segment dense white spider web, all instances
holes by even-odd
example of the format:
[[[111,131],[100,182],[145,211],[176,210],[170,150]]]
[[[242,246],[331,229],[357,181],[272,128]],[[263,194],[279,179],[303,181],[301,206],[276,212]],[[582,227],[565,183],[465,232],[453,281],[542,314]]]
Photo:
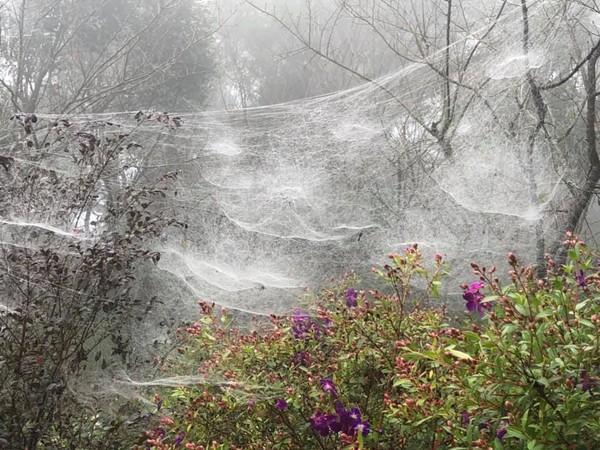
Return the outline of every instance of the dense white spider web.
[[[144,148],[133,148],[129,157],[121,159],[122,177],[103,181],[107,189],[121,189],[133,179],[140,185],[167,171],[179,170],[181,174],[162,207],[189,225],[186,230],[172,229],[151,245],[162,254],[157,270],[144,279],[143,291],[158,295],[167,308],[160,314],[193,320],[197,300],[205,299],[227,307],[258,314],[286,313],[298,303],[303,287],[317,288],[348,270],[363,273],[384,260],[387,253],[399,252],[415,241],[429,254],[439,250],[454,265],[450,290],[469,278],[469,261],[498,262],[512,249],[534,262],[537,224],[548,239],[557,239],[551,212],[569,199],[566,181],[579,182],[583,169],[576,158],[564,159],[566,145],[579,146],[568,139],[556,143],[561,130],[582,125],[563,111],[566,120],[556,117],[551,133],[538,133],[532,154],[527,153],[530,133],[536,122],[534,106],[525,105],[519,114],[515,99],[527,91],[526,75],[529,70],[542,85],[569,71],[571,63],[561,43],[567,38],[567,20],[547,20],[561,2],[547,1],[530,5],[531,28],[546,26],[543,32],[531,38],[529,55],[524,54],[520,43],[522,27],[519,7],[507,11],[490,32],[488,26],[460,39],[451,47],[452,55],[464,53],[486,36],[460,83],[455,120],[452,139],[453,155],[447,158],[434,138],[424,128],[440,118],[443,82],[431,66],[441,66],[445,51],[382,78],[345,91],[269,107],[177,114],[184,124],[176,130],[152,120],[138,125],[131,112],[67,117],[77,128],[101,135],[113,129],[130,130]],[[17,204],[2,218],[0,237],[4,244],[42,246],[45,239],[95,239],[96,229],[81,229],[80,223],[66,222],[50,200],[45,210],[31,210]],[[11,150],[17,166],[38,165],[68,174],[69,165],[49,149],[44,158],[27,159]],[[37,133],[58,117],[40,115]],[[584,96],[576,76],[571,83],[573,96]],[[550,105],[549,111],[558,115],[561,108]],[[101,198],[94,214],[102,214]],[[37,240],[31,238],[32,229],[38,229]],[[28,231],[15,236],[18,227]]]

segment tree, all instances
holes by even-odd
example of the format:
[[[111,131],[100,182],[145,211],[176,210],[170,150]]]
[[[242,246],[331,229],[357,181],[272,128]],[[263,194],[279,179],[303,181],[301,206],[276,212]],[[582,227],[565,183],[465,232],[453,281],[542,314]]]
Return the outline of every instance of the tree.
[[[3,159],[0,262],[0,446],[11,449],[64,448],[123,448],[124,442],[115,442],[100,429],[115,430],[134,426],[140,417],[129,417],[127,422],[100,412],[105,404],[90,405],[84,400],[91,395],[97,401],[101,393],[87,387],[81,392],[73,388],[77,380],[96,370],[118,366],[131,368],[135,359],[131,353],[132,325],[146,319],[158,300],[134,288],[141,271],[149,273],[161,255],[149,249],[151,240],[162,234],[169,226],[181,225],[163,209],[151,204],[162,197],[176,177],[176,173],[163,173],[150,183],[134,182],[132,171],[123,165],[131,148],[143,152],[135,137],[151,119],[140,118],[138,125],[130,129],[104,122],[78,123],[66,119],[44,122],[32,114],[21,114],[13,119],[19,151],[12,157]],[[37,161],[28,157],[29,143],[37,137],[45,154]],[[108,182],[120,185],[116,195],[109,196]],[[175,123],[162,115],[158,122],[167,127]]]
[[[519,151],[521,164],[527,174],[522,193],[540,213],[535,220],[536,261],[541,272],[545,270],[545,253],[565,260],[559,249],[565,232],[581,226],[591,199],[597,194],[600,171],[596,140],[597,65],[600,43],[600,31],[592,18],[600,11],[593,1],[562,2],[558,1],[536,2],[521,0],[517,5],[504,1],[487,3],[464,0],[413,0],[408,2],[336,0],[337,10],[326,20],[317,21],[312,13],[314,3],[309,1],[306,15],[292,19],[279,11],[248,0],[254,7],[286,29],[307,49],[364,81],[379,86],[396,102],[400,122],[408,120],[412,123],[404,140],[420,139],[422,144],[434,143],[446,160],[434,162],[431,168],[456,163],[465,148],[499,136]],[[343,59],[341,50],[328,45],[337,32],[336,24],[338,15],[343,15],[368,28],[395,56],[399,66],[418,63],[418,78],[406,78],[405,83],[420,93],[408,96],[383,84],[362,69],[359,61]],[[543,171],[555,171],[562,181],[551,193],[540,187]],[[486,132],[458,132],[470,121],[478,121],[478,129]]]
[[[0,9],[2,20],[2,56],[3,75],[0,82],[13,111],[66,113],[79,112],[100,112],[117,109],[176,108],[200,107],[204,101],[213,70],[212,38],[215,30],[209,27],[206,8],[191,0],[162,0],[158,2],[102,0],[102,2],[65,0],[9,0]]]
[[[349,72],[326,60],[316,57],[312,51],[289,39],[288,31],[282,26],[274,26],[271,20],[258,10],[245,3],[219,1],[219,14],[227,19],[227,25],[219,31],[222,59],[221,100],[226,108],[271,105],[321,95],[355,86],[358,80]],[[338,34],[332,37],[331,46],[337,46],[342,42],[346,43],[343,56],[348,59],[361,60],[363,69],[369,73],[380,74],[392,69],[387,64],[390,60],[387,50],[379,46],[375,48],[372,41],[364,30],[355,27],[349,18],[340,16],[337,21]],[[277,3],[278,10],[292,20],[305,6],[305,1],[287,1]],[[321,18],[334,12],[321,5],[310,11]]]

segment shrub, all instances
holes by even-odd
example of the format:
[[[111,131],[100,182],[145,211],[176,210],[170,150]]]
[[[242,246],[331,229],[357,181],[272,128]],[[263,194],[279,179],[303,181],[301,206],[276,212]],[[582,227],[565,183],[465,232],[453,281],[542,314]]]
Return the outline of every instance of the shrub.
[[[203,301],[201,320],[181,332],[183,343],[179,350],[183,357],[172,360],[166,369],[177,373],[193,369],[202,381],[157,394],[160,422],[147,435],[145,446],[150,449],[285,449],[392,448],[398,449],[447,448],[526,448],[530,449],[593,448],[600,444],[598,390],[600,299],[598,288],[600,281],[593,256],[581,241],[569,235],[569,263],[560,268],[549,258],[546,279],[536,279],[535,270],[521,266],[514,255],[509,255],[510,279],[505,287],[495,276],[495,270],[472,265],[477,278],[463,290],[469,318],[460,324],[451,324],[443,307],[431,307],[447,267],[437,254],[432,270],[425,270],[417,245],[407,249],[404,255],[390,255],[390,262],[376,273],[390,286],[388,292],[360,291],[357,278],[349,275],[333,287],[307,299],[307,310],[297,310],[289,317],[270,317],[270,324],[245,333],[231,327],[232,315]]]
[[[140,145],[135,142],[132,133],[110,123],[72,123],[66,119],[44,122],[31,113],[14,116],[17,139],[10,147],[17,152],[6,158],[2,190],[2,239],[0,249],[0,447],[17,449],[66,448],[123,448],[123,442],[109,441],[109,435],[122,428],[136,411],[123,410],[121,414],[108,414],[91,388],[83,398],[73,389],[73,382],[92,369],[102,370],[116,361],[126,363],[130,361],[131,322],[147,316],[156,299],[136,296],[133,289],[140,267],[148,271],[161,255],[148,250],[148,239],[158,236],[175,221],[151,204],[161,198],[176,174],[157,175],[155,183],[135,188],[132,181],[134,175],[123,168],[122,160],[134,161],[140,153]]]
[[[476,423],[497,423],[496,434],[504,438],[509,448],[547,449],[582,448],[596,448],[600,443],[600,404],[597,385],[600,356],[599,338],[600,306],[597,261],[583,243],[569,233],[567,241],[569,260],[566,265],[559,267],[548,257],[548,271],[545,279],[537,279],[532,269],[521,266],[513,254],[509,254],[510,282],[505,288],[483,268],[473,265],[475,274],[489,286],[490,295],[481,300],[490,306],[479,332],[466,334],[467,351],[476,358],[476,365],[463,381],[470,399],[467,411]]]

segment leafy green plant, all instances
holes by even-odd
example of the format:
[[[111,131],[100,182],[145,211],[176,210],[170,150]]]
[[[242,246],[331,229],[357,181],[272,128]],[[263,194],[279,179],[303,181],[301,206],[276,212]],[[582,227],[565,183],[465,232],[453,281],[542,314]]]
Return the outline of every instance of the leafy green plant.
[[[390,255],[390,263],[374,271],[390,286],[388,292],[360,291],[357,278],[349,275],[333,287],[306,299],[307,310],[297,310],[289,317],[270,317],[270,323],[244,333],[232,327],[232,315],[203,302],[200,321],[180,332],[183,340],[178,356],[164,370],[180,373],[191,370],[201,376],[186,386],[157,393],[159,424],[147,433],[145,447],[154,449],[365,448],[382,449],[463,448],[522,449],[593,448],[599,444],[600,408],[597,396],[599,357],[597,325],[600,321],[599,277],[595,258],[580,240],[568,235],[569,264],[559,267],[549,258],[547,276],[538,280],[534,269],[521,266],[514,255],[509,255],[510,281],[504,286],[495,276],[495,270],[472,265],[476,281],[463,287],[468,319],[460,324],[450,324],[443,306],[431,306],[448,267],[437,254],[431,271],[424,267],[419,249],[414,245],[402,255]]]
[[[192,448],[272,448],[391,448],[418,442],[420,436],[435,440],[440,426],[448,421],[447,414],[459,421],[460,411],[433,412],[436,404],[418,400],[411,392],[417,392],[424,398],[442,398],[447,394],[437,386],[444,381],[432,377],[433,364],[404,360],[399,356],[434,340],[431,333],[445,327],[443,310],[422,307],[437,289],[446,269],[441,257],[437,257],[431,274],[422,265],[422,256],[415,245],[402,255],[390,255],[390,263],[377,272],[390,286],[390,294],[358,291],[358,279],[350,275],[334,287],[307,299],[307,310],[297,310],[289,317],[270,317],[270,324],[246,334],[230,327],[230,315],[203,303],[201,321],[182,332],[185,344],[180,350],[184,357],[173,362],[172,371],[179,372],[195,364],[205,383],[200,386],[187,386],[163,395],[161,406],[162,424],[150,433],[147,444],[159,448],[176,448],[181,445]],[[419,281],[425,290],[414,290],[413,281]],[[426,409],[432,420],[421,420]]]
[[[598,336],[600,317],[597,260],[580,240],[569,234],[567,241],[569,259],[566,265],[559,267],[549,257],[547,276],[543,279],[537,279],[532,269],[521,266],[513,254],[509,255],[511,283],[503,287],[486,269],[474,265],[474,271],[489,287],[490,295],[481,298],[482,303],[492,305],[482,322],[481,332],[467,334],[467,351],[477,359],[473,372],[464,379],[472,402],[467,409],[474,423],[496,423],[496,433],[503,437],[507,447],[535,449],[593,448],[600,446],[600,403],[597,392],[598,369],[600,365],[600,350]]]

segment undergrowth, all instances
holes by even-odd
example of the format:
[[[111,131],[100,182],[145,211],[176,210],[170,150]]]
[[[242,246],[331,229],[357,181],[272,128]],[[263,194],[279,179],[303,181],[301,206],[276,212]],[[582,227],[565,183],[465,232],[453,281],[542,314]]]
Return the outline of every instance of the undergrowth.
[[[359,280],[350,274],[333,287],[307,297],[305,306],[288,317],[270,316],[270,323],[249,332],[235,329],[231,313],[202,301],[199,321],[179,332],[182,340],[177,357],[171,358],[164,367],[165,373],[198,375],[202,381],[156,392],[157,423],[137,449],[333,449],[348,448],[383,449],[587,449],[600,447],[599,369],[600,280],[597,258],[577,237],[567,235],[568,262],[562,266],[547,258],[547,276],[537,279],[536,270],[521,265],[513,253],[508,256],[509,282],[501,283],[494,270],[473,264],[473,282],[462,287],[468,318],[461,324],[451,323],[443,307],[434,307],[440,284],[449,269],[439,254],[428,270],[416,244],[400,255],[390,255],[387,265],[374,270],[390,289],[384,292],[361,290]]]

